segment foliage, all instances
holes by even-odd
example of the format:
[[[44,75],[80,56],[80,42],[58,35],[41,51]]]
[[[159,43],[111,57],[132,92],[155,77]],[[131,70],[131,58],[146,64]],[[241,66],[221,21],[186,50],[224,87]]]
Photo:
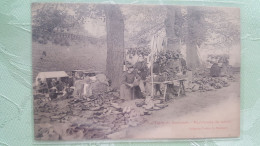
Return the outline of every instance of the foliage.
[[[137,56],[141,55],[144,56],[148,56],[149,55],[151,51],[150,48],[146,47],[141,47],[137,48],[129,48],[127,49],[127,53],[125,53],[131,57],[132,56],[139,55]]]
[[[53,3],[54,4],[47,4],[41,5],[41,7],[35,10],[34,14],[32,18],[33,23],[32,30],[33,41],[43,44],[47,44],[49,42],[59,45],[63,46],[64,45],[69,46],[71,41],[78,40],[78,36],[75,32],[77,28],[82,28],[82,25],[86,23],[86,18],[99,18],[105,21],[104,17],[104,13],[102,9],[102,5],[96,5],[84,4],[80,5],[74,4],[73,5]]]
[[[229,62],[229,58],[231,57],[227,54],[221,54],[217,55],[213,54],[209,54],[208,57],[207,62],[212,63],[212,64],[215,63],[224,63],[228,64]]]
[[[71,28],[75,26],[76,24],[72,15],[68,14],[67,10],[63,9],[59,9],[59,4],[52,4],[46,5],[46,4],[41,7],[41,9],[37,9],[35,13],[37,14],[32,17],[33,24],[32,29],[32,33],[33,41],[35,41],[42,44],[47,44],[49,40],[55,44],[65,45],[69,46],[69,42],[68,39],[61,38],[58,34],[61,33],[68,32]]]
[[[207,7],[178,7],[178,12],[176,8],[174,30],[175,28],[175,35],[180,39],[183,44],[192,43],[200,47],[201,44],[212,46],[219,49],[228,48],[239,41],[239,23],[236,22],[237,18],[232,18],[232,14],[228,14],[224,9],[218,8],[211,9]],[[92,18],[99,19],[106,21],[105,13],[104,9],[106,5],[86,4],[73,4],[73,5],[53,3],[54,4],[41,4],[33,13],[33,27],[32,31],[33,35],[33,41],[35,41],[44,44],[51,42],[55,44],[64,45],[68,46],[73,38],[69,37],[61,37],[62,35],[66,35],[71,33],[78,29],[82,30],[82,25],[86,23],[87,18]],[[148,46],[152,35],[160,33],[164,34],[164,22],[166,18],[167,9],[163,6],[149,6],[145,8],[138,6],[121,5],[120,8],[123,14],[125,25],[125,36],[126,43],[135,46]]]
[[[146,46],[150,43],[151,37],[151,36],[158,33],[163,30],[164,26],[164,21],[166,17],[166,11],[165,7],[161,6],[146,6],[145,8],[141,6],[135,5],[122,5],[121,8],[122,13],[123,13],[125,25],[125,39],[128,40],[126,43],[129,43],[129,47],[138,46]]]
[[[162,51],[155,56],[156,60],[155,58],[155,62],[157,62],[162,66],[166,66],[167,61],[170,60],[174,59],[178,59],[182,57],[182,54],[180,52],[172,50],[168,50],[166,51]]]
[[[89,4],[87,5],[81,4],[83,5],[79,5],[75,10],[74,8],[75,14],[76,19],[77,17],[78,22],[82,24],[86,23],[86,18],[94,18],[103,19],[101,20],[105,21],[105,18],[104,5],[97,5],[91,4],[93,5]]]
[[[234,18],[234,15],[227,12],[223,9],[219,8],[209,9],[210,8],[206,8],[190,7],[192,8],[188,8],[188,12],[187,16],[183,16],[185,20],[186,18],[189,24],[186,26],[188,27],[186,36],[190,35],[193,37],[187,37],[193,39],[199,47],[202,43],[203,43],[207,45],[211,45],[215,48],[221,49],[224,48],[228,48],[232,45],[238,42],[239,42],[239,35],[240,31],[239,22],[237,22],[238,18]]]

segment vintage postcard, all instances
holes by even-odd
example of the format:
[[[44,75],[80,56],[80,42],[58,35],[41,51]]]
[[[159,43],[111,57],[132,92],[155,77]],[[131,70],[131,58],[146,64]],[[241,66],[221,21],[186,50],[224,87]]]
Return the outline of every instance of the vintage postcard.
[[[31,7],[32,17],[32,42],[34,121],[34,134],[36,140],[56,141],[61,140],[125,140],[207,138],[239,137],[240,132],[240,8],[179,6],[167,5],[131,5],[72,3],[33,3]]]

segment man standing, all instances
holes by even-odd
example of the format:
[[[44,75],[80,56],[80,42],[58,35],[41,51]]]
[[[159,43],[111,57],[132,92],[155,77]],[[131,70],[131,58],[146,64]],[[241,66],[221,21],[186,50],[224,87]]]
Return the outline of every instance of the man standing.
[[[131,100],[133,87],[139,86],[141,90],[141,92],[145,92],[143,82],[141,81],[141,77],[137,74],[134,72],[134,68],[131,64],[128,68],[128,69],[122,76],[122,80],[120,88],[120,98],[123,99],[127,100]]]
[[[144,59],[144,57],[141,53],[138,57],[138,61],[135,63],[134,68],[136,69],[137,73],[141,78],[142,81],[146,80],[146,78],[148,74],[148,70],[147,63]]]
[[[166,63],[166,71],[168,75],[167,79],[169,80],[173,80],[176,76],[177,72],[178,74],[178,67],[177,66],[178,62],[177,64],[176,59],[168,59]]]
[[[187,70],[187,66],[186,61],[180,53],[179,59],[180,61],[182,74],[185,75]]]

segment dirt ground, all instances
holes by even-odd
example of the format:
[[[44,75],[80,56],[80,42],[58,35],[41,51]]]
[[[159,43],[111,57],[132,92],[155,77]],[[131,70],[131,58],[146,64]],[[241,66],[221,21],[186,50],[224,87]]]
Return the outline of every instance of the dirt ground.
[[[116,94],[112,93],[101,98],[91,99],[75,99],[77,98],[49,101],[44,101],[40,98],[36,98],[34,102],[35,137],[40,140],[72,140],[95,139],[161,139],[184,138],[228,137],[239,137],[240,115],[240,83],[238,79],[230,84],[228,87],[205,92],[198,91],[194,92],[187,92],[185,96],[176,97],[167,102],[168,107],[162,109],[150,111],[152,115],[142,115],[137,113],[141,112],[142,113],[144,109],[141,107],[136,107],[136,100],[121,103],[118,105],[111,104],[118,101]],[[130,111],[123,108],[127,106],[136,108]],[[97,109],[96,105],[100,104],[98,100],[102,100],[102,106]]]
[[[159,111],[153,112],[153,114],[147,117],[147,121],[143,124],[136,127],[131,127],[125,130],[118,132],[114,136],[122,139],[150,139],[165,138],[163,139],[172,138],[193,138],[216,137],[238,137],[240,129],[240,82],[231,82],[230,86],[220,89],[214,91],[204,92],[191,92],[184,96],[170,102],[168,107]]]

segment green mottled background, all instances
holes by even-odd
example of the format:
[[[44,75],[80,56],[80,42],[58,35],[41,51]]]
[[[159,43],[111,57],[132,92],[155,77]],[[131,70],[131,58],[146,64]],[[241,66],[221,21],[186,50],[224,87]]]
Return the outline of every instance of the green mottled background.
[[[254,0],[190,0],[182,1],[174,0],[170,1],[160,0],[149,1],[119,0],[114,1],[88,0],[11,0],[0,0],[0,146],[11,146],[16,145],[20,146],[41,145],[97,145],[108,146],[112,145],[141,146],[168,145],[186,146],[187,145],[197,146],[204,145],[215,145],[234,146],[239,145],[243,146],[260,145],[260,99],[258,98],[260,94],[260,78],[257,78],[260,74],[260,0]],[[153,143],[148,141],[142,142],[112,142],[94,141],[88,142],[84,141],[78,142],[38,142],[34,141],[33,134],[32,93],[31,84],[32,77],[31,48],[30,4],[33,2],[89,2],[122,3],[145,4],[164,4],[187,5],[241,7],[241,37],[242,49],[241,92],[241,137],[238,139],[217,139],[197,140],[175,141],[154,141]]]

